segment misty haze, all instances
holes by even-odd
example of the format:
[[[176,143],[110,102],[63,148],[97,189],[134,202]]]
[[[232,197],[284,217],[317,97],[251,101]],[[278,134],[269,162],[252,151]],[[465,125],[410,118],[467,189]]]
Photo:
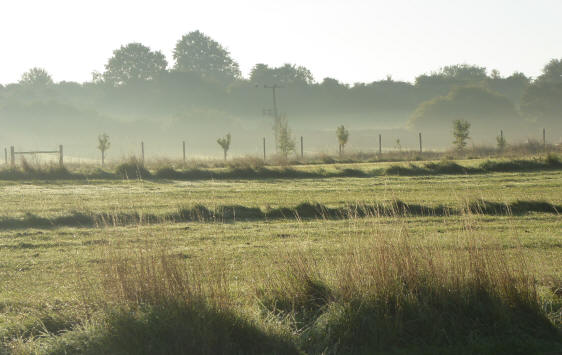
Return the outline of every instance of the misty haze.
[[[496,137],[502,129],[510,141],[520,143],[530,139],[542,140],[542,129],[547,128],[549,143],[561,143],[561,106],[562,64],[559,59],[546,59],[541,75],[534,79],[517,72],[502,76],[498,71],[475,65],[463,64],[446,65],[429,73],[420,73],[413,82],[394,81],[390,75],[386,79],[367,83],[344,84],[331,77],[315,79],[308,68],[293,63],[276,67],[261,63],[255,64],[247,78],[241,75],[237,62],[221,44],[199,31],[193,31],[179,39],[173,51],[174,63],[168,63],[161,52],[138,43],[122,44],[106,62],[104,72],[94,72],[92,81],[81,83],[66,81],[54,82],[47,68],[32,68],[16,82],[0,87],[0,112],[3,124],[0,140],[6,146],[13,145],[18,149],[39,149],[65,144],[68,156],[95,159],[100,155],[95,147],[97,135],[104,132],[111,135],[113,144],[109,157],[113,160],[140,154],[141,141],[145,143],[147,157],[176,159],[182,156],[182,142],[186,141],[189,157],[220,157],[215,141],[217,137],[230,132],[233,138],[232,155],[261,155],[263,136],[274,152],[273,85],[278,86],[275,93],[277,115],[286,117],[293,136],[306,138],[306,153],[335,154],[334,131],[338,124],[345,124],[350,130],[349,151],[373,152],[378,150],[378,134],[382,135],[384,150],[394,149],[396,138],[400,140],[403,149],[418,149],[418,132],[426,137],[425,144],[428,149],[442,151],[451,148],[452,121],[460,119],[472,122],[472,145],[494,146]]]
[[[253,0],[192,2],[23,0],[0,5],[0,354],[560,354],[562,347],[562,56],[560,44],[562,3],[557,0],[517,1],[303,1],[266,2]]]

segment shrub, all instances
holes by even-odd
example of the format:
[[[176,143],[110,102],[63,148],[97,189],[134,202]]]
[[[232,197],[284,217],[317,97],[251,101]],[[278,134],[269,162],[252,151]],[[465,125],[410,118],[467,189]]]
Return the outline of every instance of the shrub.
[[[150,172],[145,168],[143,162],[136,158],[132,156],[128,161],[121,164],[117,166],[116,170],[116,174],[120,176],[121,178],[126,179],[143,179],[150,178],[151,176]]]
[[[545,160],[546,164],[550,166],[561,166],[562,164],[562,160],[560,156],[556,154],[551,152],[552,153],[548,153]]]

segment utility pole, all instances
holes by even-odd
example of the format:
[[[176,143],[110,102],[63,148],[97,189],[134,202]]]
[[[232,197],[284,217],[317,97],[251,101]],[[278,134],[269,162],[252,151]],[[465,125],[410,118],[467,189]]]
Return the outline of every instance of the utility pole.
[[[277,88],[281,88],[282,87],[276,84],[274,84],[270,86],[268,85],[264,85],[264,88],[268,89],[272,89],[273,107],[273,115],[276,120],[278,116],[277,102],[276,95],[276,90]]]
[[[265,90],[266,89],[272,89],[273,109],[274,124],[275,140],[275,146],[277,150],[278,144],[277,138],[278,133],[277,131],[278,129],[280,117],[279,116],[277,105],[276,93],[276,89],[281,88],[282,88],[282,86],[275,84],[271,85],[264,85]]]

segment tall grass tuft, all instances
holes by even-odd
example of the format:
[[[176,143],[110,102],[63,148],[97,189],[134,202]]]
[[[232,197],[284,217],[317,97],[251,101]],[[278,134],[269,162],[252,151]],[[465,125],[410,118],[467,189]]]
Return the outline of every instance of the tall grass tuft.
[[[126,162],[119,164],[116,168],[116,174],[124,179],[145,179],[151,177],[151,173],[146,169],[143,162],[135,157],[130,157]]]
[[[418,354],[432,348],[463,353],[506,353],[523,350],[529,353],[541,348],[551,349],[560,336],[542,311],[533,278],[522,265],[512,265],[505,254],[492,246],[484,244],[471,232],[450,249],[412,240],[404,231],[399,236],[375,235],[342,251],[338,261],[328,260],[320,267],[299,255],[291,257],[280,277],[267,279],[265,285],[258,288],[257,292],[265,311],[284,319],[288,319],[298,337],[299,346],[308,353],[385,353],[394,349],[408,349]],[[284,277],[286,282],[277,282]]]
[[[105,301],[108,305],[105,317],[97,323],[58,337],[50,347],[49,353],[129,354],[298,354],[297,350],[292,341],[268,330],[235,309],[225,266],[220,260],[207,260],[203,263],[187,263],[185,259],[161,249],[156,251],[149,244],[147,248],[127,253],[110,253],[102,270],[102,287]]]
[[[127,255],[113,254],[105,265],[103,282],[105,293],[110,301],[130,305],[179,303],[190,304],[204,302],[212,302],[214,307],[221,308],[228,307],[229,286],[226,282],[224,270],[216,263],[211,263],[204,268],[200,265],[188,265],[185,261],[162,250],[156,253],[141,249]]]

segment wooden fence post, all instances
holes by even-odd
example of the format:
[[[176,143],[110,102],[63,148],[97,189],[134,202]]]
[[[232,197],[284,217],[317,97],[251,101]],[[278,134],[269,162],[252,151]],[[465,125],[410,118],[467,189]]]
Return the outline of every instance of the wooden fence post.
[[[185,165],[186,159],[186,142],[184,141],[182,142],[183,152],[183,161]]]
[[[14,146],[11,146],[10,149],[10,153],[11,167],[14,168],[15,166],[15,153]]]
[[[420,153],[422,153],[422,135],[420,131],[419,136],[419,143]]]
[[[304,148],[303,140],[303,136],[300,137],[301,149],[301,159],[305,158],[304,157],[304,153],[303,146]]]
[[[546,130],[547,129],[543,128],[543,145],[545,152],[546,150]]]
[[[382,154],[382,136],[383,135],[379,134],[379,154]]]
[[[5,164],[7,167],[8,163],[8,157],[7,148],[4,148],[5,158]]]
[[[142,140],[141,142],[141,160],[142,164],[144,164],[145,158],[144,146],[144,142]]]
[[[59,166],[62,170],[64,166],[63,153],[63,145],[59,145]]]

